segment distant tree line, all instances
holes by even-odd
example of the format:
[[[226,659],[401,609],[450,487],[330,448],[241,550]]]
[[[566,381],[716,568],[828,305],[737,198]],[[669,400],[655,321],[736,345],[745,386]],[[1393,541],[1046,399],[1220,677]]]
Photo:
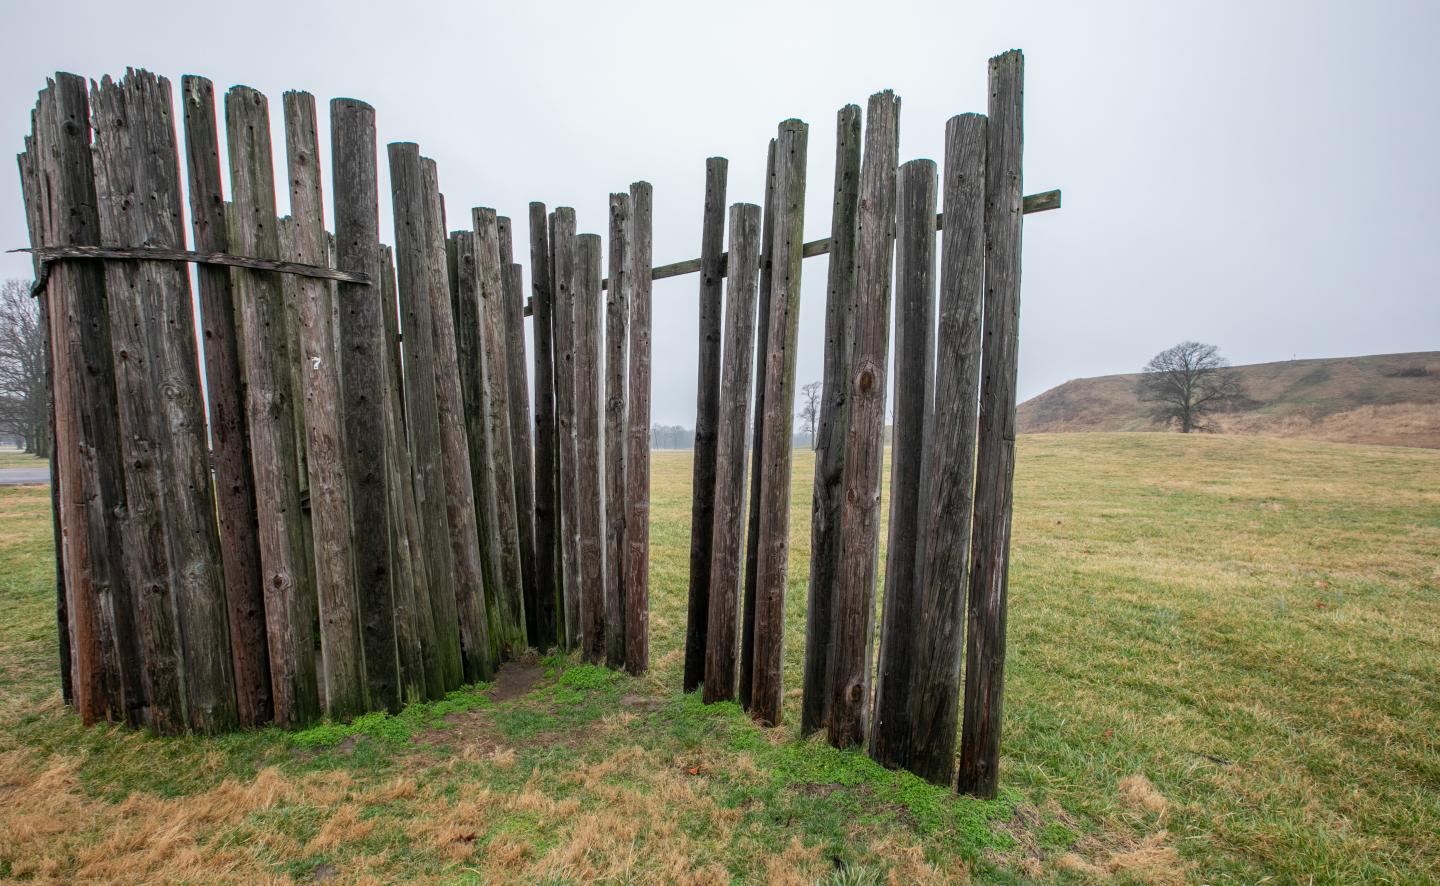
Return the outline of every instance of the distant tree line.
[[[47,346],[40,323],[39,301],[31,296],[29,282],[11,278],[0,285],[0,432],[13,434],[22,440],[25,451],[44,457],[49,457],[50,439],[48,427],[49,393],[46,381]]]
[[[694,445],[694,430],[678,425],[656,425],[651,427],[651,449],[692,449]]]

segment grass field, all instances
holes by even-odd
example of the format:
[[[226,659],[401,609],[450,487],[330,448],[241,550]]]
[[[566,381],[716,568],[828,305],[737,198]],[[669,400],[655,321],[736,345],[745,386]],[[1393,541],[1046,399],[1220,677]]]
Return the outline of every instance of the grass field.
[[[0,879],[392,881],[689,883],[1076,882],[1430,882],[1440,875],[1440,451],[1239,438],[1096,434],[1023,437],[1019,443],[1002,797],[982,804],[796,736],[792,726],[760,731],[732,706],[707,708],[678,688],[688,559],[689,453],[657,453],[653,483],[653,673],[638,681],[556,657],[507,667],[494,687],[474,687],[403,713],[287,735],[274,730],[216,738],[157,739],[112,728],[82,729],[58,702],[48,495],[35,488],[0,488]],[[804,608],[811,460],[797,454],[787,649],[787,722],[795,723]]]
[[[39,458],[14,448],[0,448],[0,468],[23,467],[45,467],[48,463],[47,459]]]

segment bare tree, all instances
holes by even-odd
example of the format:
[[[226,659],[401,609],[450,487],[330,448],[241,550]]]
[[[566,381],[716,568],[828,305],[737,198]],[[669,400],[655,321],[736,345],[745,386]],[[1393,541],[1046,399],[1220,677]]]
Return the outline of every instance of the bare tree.
[[[1158,423],[1178,426],[1182,433],[1215,430],[1208,418],[1214,412],[1222,410],[1242,400],[1244,396],[1239,380],[1214,345],[1185,341],[1157,354],[1146,365],[1136,384],[1136,392],[1140,401],[1153,404],[1152,417]]]
[[[802,387],[800,391],[802,405],[798,413],[801,423],[802,432],[808,434],[812,450],[816,446],[817,438],[819,402],[822,392],[822,382],[814,381]]]
[[[47,344],[40,318],[38,300],[30,296],[30,284],[18,279],[9,279],[0,284],[0,426],[23,438],[26,451],[45,457],[49,456],[50,438],[48,425]]]

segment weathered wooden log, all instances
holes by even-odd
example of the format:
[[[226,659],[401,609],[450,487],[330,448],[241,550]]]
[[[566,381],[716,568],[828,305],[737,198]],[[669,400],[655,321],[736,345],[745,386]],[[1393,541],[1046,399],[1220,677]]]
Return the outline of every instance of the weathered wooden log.
[[[554,314],[552,318],[556,380],[556,407],[560,473],[560,512],[561,556],[566,648],[579,648],[583,634],[579,547],[579,521],[576,434],[576,365],[575,282],[577,266],[574,209],[560,206],[551,217],[550,237],[553,259],[551,263],[554,283]]]
[[[503,270],[499,247],[497,215],[493,209],[477,208],[472,211],[478,281],[483,378],[481,385],[486,438],[487,491],[494,505],[498,573],[496,598],[489,602],[495,640],[504,658],[514,658],[527,649],[523,593],[523,580],[512,452],[507,372],[508,358],[503,319]]]
[[[948,785],[952,780],[964,631],[964,600],[971,538],[980,358],[981,307],[984,297],[984,212],[986,117],[975,113],[952,117],[946,128],[943,210],[950,220],[942,238],[937,367],[932,398],[934,417],[927,430],[926,481],[922,489],[921,506],[917,642],[909,698],[909,769],[931,782]]]
[[[436,166],[432,159],[421,157],[423,196],[425,202],[431,327],[436,398],[443,464],[445,502],[455,574],[455,616],[459,623],[460,649],[464,679],[469,682],[491,679],[497,663],[493,657],[486,612],[486,598],[469,449],[465,425],[465,403],[461,391],[452,302],[446,265],[444,216]]]
[[[576,482],[579,578],[583,632],[582,652],[586,661],[598,664],[605,660],[604,544],[601,471],[600,380],[601,238],[593,234],[578,234],[575,239],[574,267]]]
[[[523,269],[514,259],[512,226],[509,218],[500,215],[497,219],[502,270],[503,296],[501,315],[507,360],[505,369],[510,426],[511,461],[514,479],[526,635],[530,644],[544,652],[551,644],[540,636],[539,612],[541,608],[536,580],[534,511],[535,504],[531,410],[523,316],[524,302]]]
[[[61,488],[62,480],[55,443],[55,426],[54,369],[49,320],[49,299],[44,291],[36,292],[38,303],[38,334],[42,342],[43,354],[44,389],[47,393],[47,425],[44,433],[48,434],[52,536],[55,577],[58,657],[62,699],[65,705],[73,707],[74,699],[70,639],[70,628],[64,566],[63,528],[61,522]],[[44,198],[41,194],[33,151],[35,137],[33,132],[24,138],[25,150],[17,156],[28,232],[32,246],[45,242],[43,211]],[[35,276],[39,275],[40,263],[37,257],[33,262]]]
[[[847,400],[854,317],[854,266],[861,158],[861,110],[857,105],[846,105],[837,114],[836,156],[828,273],[821,403],[815,440],[815,465],[811,523],[811,556],[801,708],[801,734],[809,734],[825,727],[832,689],[829,682],[832,614],[840,540],[841,483],[848,426]]]
[[[755,308],[758,280],[761,207],[742,203],[731,206],[729,217],[730,266],[727,275],[721,399],[717,432],[717,471],[705,671],[703,678],[705,703],[734,699],[735,692],[737,632],[744,554],[746,451],[754,345]]]
[[[870,698],[871,654],[884,439],[892,263],[894,250],[895,189],[900,101],[888,90],[870,97],[867,113],[856,244],[854,339],[847,397],[849,412],[844,470],[842,474],[841,541],[836,573],[831,649],[831,707],[828,717],[828,740],[838,748],[865,744]]]
[[[320,633],[322,689],[328,716],[337,720],[349,720],[367,709],[359,614],[352,560],[352,533],[345,435],[340,408],[340,385],[332,293],[326,281],[297,277],[295,285],[300,351],[296,362],[304,399],[306,447]],[[292,228],[287,258],[314,264],[327,261],[314,100],[311,94],[291,91],[283,97]]]
[[[900,166],[896,188],[894,401],[890,475],[889,520],[882,619],[871,736],[870,756],[889,767],[909,767],[909,699],[920,630],[920,539],[929,505],[925,492],[925,444],[931,436],[935,333],[934,232],[929,219],[935,214],[937,198],[936,164],[930,160],[912,160]],[[936,726],[953,732],[951,723]]]
[[[984,220],[986,237],[984,335],[979,415],[972,569],[970,573],[964,707],[957,785],[960,791],[988,798],[997,795],[999,768],[1016,409],[1016,377],[1021,269],[1023,138],[1023,54],[1014,50],[991,59]]]
[[[630,188],[631,209],[629,238],[630,298],[628,386],[629,405],[626,492],[627,504],[624,577],[625,593],[626,670],[637,677],[649,667],[648,631],[651,372],[651,310],[652,280],[647,270],[650,266],[652,250],[652,186],[647,182],[636,182]]]
[[[113,263],[105,266],[105,283],[118,410],[125,507],[119,512],[126,550],[123,561],[130,597],[123,606],[106,612],[118,652],[133,648],[138,655],[130,666],[134,687],[123,686],[127,722],[138,724],[142,705],[145,719],[159,732],[175,734],[188,726],[185,641],[178,628],[181,587],[171,567],[172,557],[185,557],[189,550],[170,551],[171,540],[185,541],[165,518],[173,477],[166,472],[167,428],[165,410],[154,394],[167,379],[159,371],[167,344],[153,324],[165,298],[157,290],[177,285],[141,263]],[[143,200],[137,191],[141,142],[156,142],[147,131],[158,85],[150,75],[139,75],[117,84],[108,77],[92,87],[90,103],[94,132],[93,158],[100,238],[105,244],[123,246],[144,237],[154,222],[147,216],[163,210],[163,182],[157,184],[155,201]],[[112,605],[118,606],[123,597],[115,596]]]
[[[236,268],[231,273],[233,296],[240,308],[248,429],[256,499],[266,619],[276,723],[287,729],[313,721],[320,713],[313,627],[318,606],[309,566],[300,493],[300,467],[297,454],[296,407],[292,393],[293,359],[287,336],[281,282],[275,273]],[[229,226],[231,247],[250,255],[278,260],[281,253],[277,227],[268,105],[264,95],[247,87],[235,87],[226,94],[227,141],[234,208]]]
[[[387,417],[389,393],[380,265],[375,114],[370,104],[342,97],[330,102],[332,169],[335,192],[335,262],[340,269],[367,273],[371,284],[341,283],[337,285],[339,358],[346,465],[350,502],[350,535],[369,709],[397,711],[408,694],[402,690],[394,595],[397,534],[391,520],[388,476]]]
[[[534,538],[536,601],[536,634],[530,640],[542,651],[556,645],[563,647],[563,604],[559,579],[559,559],[558,538],[559,502],[558,451],[555,408],[555,372],[552,329],[553,299],[547,219],[544,203],[532,202],[529,206],[529,215],[535,375],[534,492]]]
[[[626,663],[626,594],[624,562],[627,510],[626,502],[627,414],[626,390],[627,378],[629,300],[632,284],[627,266],[629,261],[630,196],[625,193],[611,193],[610,198],[609,255],[608,264],[611,282],[605,301],[604,374],[604,456],[605,616],[606,664],[620,670]]]
[[[212,466],[215,474],[221,549],[239,722],[243,728],[253,728],[272,720],[273,710],[255,496],[247,429],[244,419],[244,391],[239,354],[239,342],[229,269],[201,264],[196,273],[203,336]],[[192,229],[195,247],[204,252],[226,252],[229,248],[229,236],[222,189],[213,86],[208,79],[188,75],[181,80]]]
[[[177,263],[192,263],[204,267],[264,270],[325,280],[364,283],[370,281],[370,277],[362,273],[341,271],[323,266],[291,261],[236,255],[220,250],[188,250],[177,248],[150,246],[117,247],[111,246],[66,246],[17,249],[10,252],[28,252],[39,261],[36,283],[32,287],[32,295],[46,288],[51,266],[59,262],[73,260],[105,261],[110,260],[138,260]]]
[[[406,438],[405,415],[401,393],[403,387],[395,269],[392,247],[381,244],[379,265],[385,361],[386,412],[387,490],[391,512],[392,564],[396,643],[398,649],[402,700],[408,703],[444,693],[438,658],[434,653],[437,644],[419,517],[415,506],[414,477]]]
[[[490,452],[487,396],[486,351],[483,331],[485,323],[481,298],[476,236],[472,230],[459,230],[451,233],[447,245],[447,259],[454,310],[455,338],[462,399],[465,406],[464,423],[471,468],[471,482],[480,550],[480,566],[485,595],[487,631],[490,658],[497,662],[501,660],[500,638],[502,634],[500,606],[500,539],[498,529],[496,496]]]
[[[788,570],[791,445],[794,406],[795,366],[800,304],[806,161],[808,126],[799,120],[788,120],[780,124],[776,147],[775,223],[772,250],[768,338],[766,349],[763,439],[758,458],[762,459],[758,527],[751,716],[764,725],[777,726],[782,721],[784,604]]]
[[[689,591],[683,684],[683,691],[694,691],[704,678],[706,653],[713,536],[716,466],[716,435],[720,395],[722,300],[722,281],[725,271],[723,254],[728,159],[713,156],[706,161],[706,182],[702,226],[697,387],[697,406],[694,443]]]
[[[391,143],[388,148],[392,192],[399,305],[403,323],[401,343],[404,351],[404,407],[420,540],[427,577],[435,644],[428,659],[438,668],[436,684],[441,695],[464,680],[456,602],[456,572],[446,498],[446,482],[437,403],[435,363],[431,309],[427,207],[419,147],[412,143]],[[427,685],[432,695],[437,691],[430,683],[427,665]]]
[[[758,353],[755,369],[755,392],[753,412],[743,600],[741,605],[740,660],[736,698],[743,709],[749,710],[753,677],[756,592],[763,451],[767,354],[769,334],[776,194],[776,139],[770,139],[767,151],[766,182],[762,215],[756,337]]]

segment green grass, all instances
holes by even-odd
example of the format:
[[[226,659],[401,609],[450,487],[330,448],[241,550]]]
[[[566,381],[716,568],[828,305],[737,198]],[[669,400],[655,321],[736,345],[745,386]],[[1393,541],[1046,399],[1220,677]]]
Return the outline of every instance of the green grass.
[[[556,655],[536,663],[533,687],[501,700],[485,685],[464,688],[439,701],[288,734],[273,729],[213,738],[162,739],[109,727],[85,729],[58,704],[48,492],[0,487],[0,836],[0,878],[209,880],[273,877],[482,882],[943,882],[969,875],[984,882],[1427,882],[1440,865],[1440,452],[1257,439],[1147,435],[1028,436],[1019,441],[1001,798],[981,803],[795,735],[807,573],[811,457],[796,453],[786,651],[786,727],[762,731],[732,704],[708,706],[678,691],[688,568],[690,455],[656,453],[652,499],[652,673],[637,680]]]
[[[0,468],[25,467],[44,467],[48,465],[48,459],[40,458],[13,448],[0,448]]]

